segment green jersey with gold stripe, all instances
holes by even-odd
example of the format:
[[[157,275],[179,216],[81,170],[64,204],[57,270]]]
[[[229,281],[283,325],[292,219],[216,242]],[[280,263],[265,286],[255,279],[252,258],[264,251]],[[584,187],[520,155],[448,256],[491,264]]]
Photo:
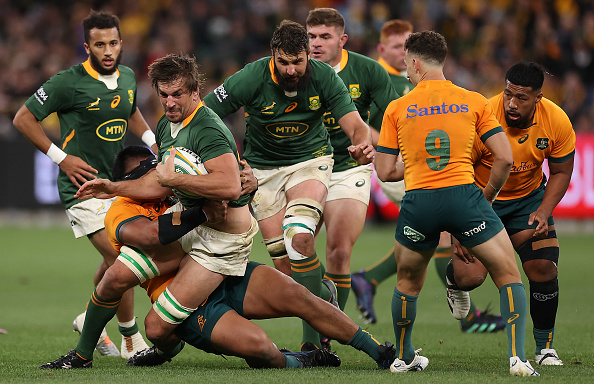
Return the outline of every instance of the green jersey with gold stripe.
[[[156,139],[159,150],[158,159],[161,160],[166,151],[172,147],[183,147],[191,151],[203,163],[226,153],[233,153],[239,160],[237,147],[233,135],[218,116],[201,102],[193,113],[180,123],[172,123],[163,115],[158,123],[156,131]],[[204,198],[191,198],[176,192],[176,195],[184,207],[191,208],[204,202]],[[244,195],[237,200],[230,202],[229,206],[236,207],[243,206],[249,203],[250,195]]]
[[[285,166],[291,165],[318,157],[331,154],[333,150],[326,130],[323,124],[322,117],[326,111],[331,111],[339,118],[356,109],[343,83],[329,65],[316,60],[310,60],[311,70],[311,77],[305,89],[294,94],[287,94],[279,84],[274,72],[273,57],[265,57],[247,65],[241,70],[226,79],[223,84],[205,97],[206,104],[222,117],[234,112],[243,106],[246,113],[246,127],[244,156],[251,166],[259,168]]]
[[[383,59],[379,57],[378,63],[384,67],[388,73],[392,84],[395,90],[400,96],[404,96],[406,94],[415,87],[407,80],[406,73],[399,72],[396,68],[391,66]],[[379,131],[381,127],[384,111],[380,111],[375,105],[371,105],[370,112],[370,118],[369,122],[372,127]]]
[[[136,94],[137,88],[135,74],[130,68],[120,65],[113,75],[103,76],[93,69],[88,60],[53,76],[45,83],[24,103],[39,122],[52,113],[57,112],[60,125],[61,147],[67,154],[79,157],[98,171],[97,177],[111,179],[111,170],[116,154],[123,149],[129,118],[136,110]],[[66,209],[79,202],[74,196],[78,189],[70,180],[65,173],[60,170],[58,177],[58,186],[61,202]]]
[[[399,97],[391,84],[388,74],[377,61],[353,52],[343,50],[341,62],[334,68],[346,86],[362,119],[368,121],[369,110],[372,105],[383,113],[390,102]],[[334,172],[343,171],[358,166],[357,162],[349,156],[347,147],[351,144],[350,138],[340,128],[337,118],[331,112],[327,112],[324,117],[324,123],[330,135],[332,145],[334,149]]]

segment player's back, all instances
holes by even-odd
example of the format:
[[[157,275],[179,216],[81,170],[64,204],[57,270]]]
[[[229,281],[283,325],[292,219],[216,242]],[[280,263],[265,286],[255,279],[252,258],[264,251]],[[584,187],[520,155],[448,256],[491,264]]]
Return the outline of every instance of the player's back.
[[[386,111],[381,131],[379,146],[399,150],[405,163],[405,178],[406,190],[423,189],[433,189],[473,183],[474,179],[471,155],[476,132],[485,141],[500,125],[494,116],[491,107],[486,98],[477,93],[466,90],[445,80],[432,80],[421,82],[406,95],[392,102]]]

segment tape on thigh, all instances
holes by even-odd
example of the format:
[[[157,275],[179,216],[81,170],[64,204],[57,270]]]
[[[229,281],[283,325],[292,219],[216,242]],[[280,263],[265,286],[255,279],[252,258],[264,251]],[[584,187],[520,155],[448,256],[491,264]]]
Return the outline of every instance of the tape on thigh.
[[[264,243],[269,254],[272,260],[279,260],[288,257],[284,241],[284,237],[285,236],[281,235],[276,237],[268,239],[264,239]]]
[[[522,263],[532,260],[540,259],[549,260],[557,264],[559,257],[559,244],[556,235],[556,231],[549,231],[549,232],[545,239],[531,238],[520,246],[517,252],[520,257]]]
[[[153,304],[153,308],[163,321],[176,325],[181,323],[196,309],[188,308],[180,304],[170,292],[167,287],[165,290]]]
[[[157,266],[151,258],[125,245],[120,248],[120,255],[116,258],[130,269],[138,278],[141,284],[148,280],[161,274]]]

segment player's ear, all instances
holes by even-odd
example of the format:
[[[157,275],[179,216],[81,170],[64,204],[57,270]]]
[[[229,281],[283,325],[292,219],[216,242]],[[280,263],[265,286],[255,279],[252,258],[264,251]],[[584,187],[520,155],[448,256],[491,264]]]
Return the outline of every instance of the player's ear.
[[[535,99],[535,103],[536,103],[540,102],[541,98],[542,100],[543,94],[542,92],[539,92]]]
[[[90,55],[90,48],[88,44],[86,43],[83,44],[85,50],[88,55]]]

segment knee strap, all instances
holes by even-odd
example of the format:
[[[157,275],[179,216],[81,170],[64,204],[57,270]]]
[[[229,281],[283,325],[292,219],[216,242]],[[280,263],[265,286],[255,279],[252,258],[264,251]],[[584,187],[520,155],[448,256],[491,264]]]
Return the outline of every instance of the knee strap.
[[[295,235],[301,233],[307,233],[313,236],[323,211],[322,205],[315,200],[306,198],[301,198],[290,201],[287,205],[284,219],[282,224],[284,240],[287,254],[291,260],[299,260],[307,258],[295,250],[292,245],[292,240]]]
[[[518,248],[517,252],[523,265],[527,261],[539,259],[549,260],[557,264],[559,257],[559,244],[556,235],[556,231],[550,231],[546,237],[542,239],[535,238],[531,238],[524,243]]]
[[[285,236],[281,235],[276,237],[268,239],[264,239],[264,243],[269,254],[272,260],[280,260],[288,257],[284,241],[284,237]]]
[[[167,287],[165,290],[153,304],[153,308],[162,320],[168,323],[176,325],[182,323],[195,309],[185,307],[180,304],[170,292]]]
[[[160,275],[160,272],[157,266],[153,261],[152,258],[147,256],[136,250],[125,245],[120,248],[120,255],[116,258],[132,271],[138,278],[141,283]]]

